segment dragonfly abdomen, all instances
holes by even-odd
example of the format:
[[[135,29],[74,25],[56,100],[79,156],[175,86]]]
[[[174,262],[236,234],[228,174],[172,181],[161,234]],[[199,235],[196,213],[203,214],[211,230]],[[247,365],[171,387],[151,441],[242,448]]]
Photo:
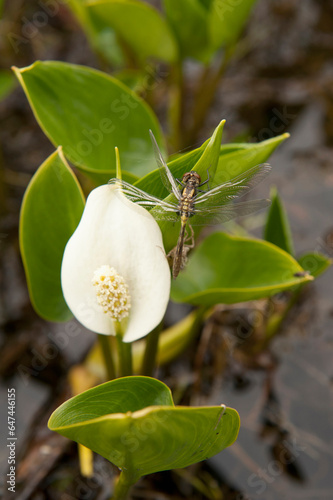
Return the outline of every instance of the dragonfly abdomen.
[[[177,243],[176,249],[175,251],[173,263],[172,274],[174,279],[177,277],[180,271],[183,258],[184,237],[185,235],[186,225],[188,217],[187,217],[182,214],[181,215],[181,228]]]
[[[186,219],[193,216],[195,212],[194,203],[193,201],[188,202],[187,200],[183,200],[185,201],[181,201],[181,202],[179,205],[178,215],[182,216],[180,217],[185,217]]]

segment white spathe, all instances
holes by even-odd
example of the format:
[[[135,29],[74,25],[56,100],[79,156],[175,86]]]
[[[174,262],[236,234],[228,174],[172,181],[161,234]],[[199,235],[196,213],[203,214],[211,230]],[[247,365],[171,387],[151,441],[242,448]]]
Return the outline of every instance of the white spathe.
[[[93,279],[95,271],[102,266],[112,266],[125,281],[129,292],[131,305],[123,340],[125,342],[132,342],[145,336],[158,325],[164,316],[169,298],[171,279],[170,272],[163,245],[161,231],[154,218],[143,208],[128,200],[117,186],[103,185],[93,190],[88,197],[80,223],[67,244],[62,261],[61,278],[63,293],[66,301],[74,316],[87,328],[97,333],[109,335],[115,335],[114,320],[105,313],[97,300]]]

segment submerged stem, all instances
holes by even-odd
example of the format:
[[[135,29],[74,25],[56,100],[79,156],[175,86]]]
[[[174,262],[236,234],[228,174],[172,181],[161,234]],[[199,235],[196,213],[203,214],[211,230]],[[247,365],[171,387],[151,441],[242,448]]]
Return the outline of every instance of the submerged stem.
[[[108,379],[111,380],[115,379],[116,376],[115,371],[114,363],[111,349],[110,347],[109,338],[107,335],[99,334],[98,336],[99,342],[101,349],[105,366],[106,371]]]

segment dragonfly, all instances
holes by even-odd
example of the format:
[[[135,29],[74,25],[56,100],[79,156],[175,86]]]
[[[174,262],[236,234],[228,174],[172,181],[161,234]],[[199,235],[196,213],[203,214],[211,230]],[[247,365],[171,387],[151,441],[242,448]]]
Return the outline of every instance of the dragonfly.
[[[209,189],[209,173],[206,180],[202,182],[199,174],[192,170],[183,174],[181,181],[175,178],[164,160],[153,134],[150,130],[155,156],[163,184],[172,196],[165,199],[161,199],[145,192],[127,182],[116,179],[110,179],[109,184],[120,184],[123,192],[131,201],[149,210],[153,208],[153,215],[156,220],[162,220],[174,223],[180,221],[180,231],[176,247],[171,251],[173,259],[172,272],[173,278],[177,277],[184,264],[188,250],[184,244],[186,240],[186,229],[188,225],[194,226],[222,224],[239,216],[248,215],[269,206],[271,200],[263,199],[231,203],[236,197],[240,197],[249,192],[269,174],[271,167],[267,164],[260,164],[224,183]],[[207,189],[200,189],[207,185]]]

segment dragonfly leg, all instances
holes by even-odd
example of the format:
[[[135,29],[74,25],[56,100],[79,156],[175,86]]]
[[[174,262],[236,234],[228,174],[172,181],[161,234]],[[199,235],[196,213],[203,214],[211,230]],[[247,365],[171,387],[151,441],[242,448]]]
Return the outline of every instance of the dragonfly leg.
[[[208,191],[210,189],[209,184],[210,177],[209,170],[209,166],[207,169],[207,179],[201,183],[200,182],[199,187],[203,186],[203,185],[207,184],[207,189]],[[199,192],[205,192],[206,190],[202,190],[198,189]]]
[[[194,239],[194,231],[191,225],[189,223],[187,229],[191,230],[190,231],[190,234],[188,234],[188,231],[184,240],[184,248],[186,245],[186,254],[187,254],[189,250],[194,248],[195,244]],[[185,251],[185,248],[184,249]]]
[[[177,178],[175,178],[175,179],[182,188],[186,187],[185,186],[183,182]]]
[[[177,252],[178,248],[174,247],[167,255],[168,262],[171,268],[174,264],[175,259],[180,259],[179,269],[177,273],[178,275],[179,270],[183,270],[187,264],[188,256],[189,251],[194,248],[195,244],[194,239],[194,231],[191,225],[188,225],[188,228],[185,230],[189,229],[191,234],[186,233],[184,239],[180,257],[179,256],[179,252]]]

